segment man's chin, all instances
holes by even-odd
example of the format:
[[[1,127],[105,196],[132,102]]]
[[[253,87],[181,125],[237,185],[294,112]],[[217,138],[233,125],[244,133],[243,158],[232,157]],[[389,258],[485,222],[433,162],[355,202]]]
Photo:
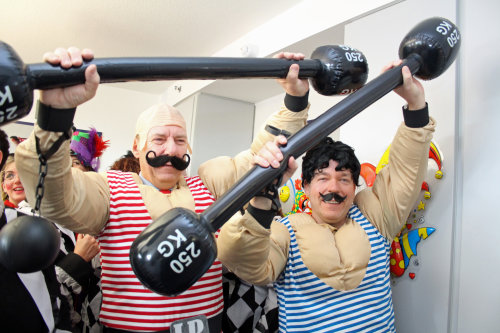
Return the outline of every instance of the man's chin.
[[[178,176],[183,171],[180,171],[175,168],[171,165],[167,165],[163,166],[154,168],[154,174],[159,176],[162,175],[171,175]]]
[[[335,221],[341,218],[346,216],[348,214],[348,210],[344,209],[344,207],[339,206],[341,205],[335,204],[337,205],[331,205],[329,210],[323,212],[326,218],[329,220]]]
[[[182,173],[182,172],[176,169],[171,166],[165,166],[167,167],[163,167],[157,168],[155,169],[154,176],[158,181],[163,182],[177,182],[180,177]]]

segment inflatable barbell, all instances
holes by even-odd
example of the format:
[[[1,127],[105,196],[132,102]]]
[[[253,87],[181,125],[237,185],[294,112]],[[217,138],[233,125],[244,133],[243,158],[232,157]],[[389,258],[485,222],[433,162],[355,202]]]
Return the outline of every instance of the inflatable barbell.
[[[130,81],[179,80],[190,79],[229,79],[252,78],[285,78],[291,64],[296,63],[300,65],[299,78],[310,78],[313,87],[322,95],[346,94],[356,90],[365,84],[368,76],[368,65],[364,56],[359,50],[343,45],[320,46],[312,53],[311,60],[291,61],[286,59],[264,58],[194,57],[187,58],[161,57],[139,58],[105,58],[86,61],[81,67],[66,69],[46,63],[25,65],[12,47],[0,41],[0,126],[26,116],[30,112],[33,102],[33,89],[46,90],[85,83],[85,70],[91,63],[96,65],[102,83],[112,83]]]

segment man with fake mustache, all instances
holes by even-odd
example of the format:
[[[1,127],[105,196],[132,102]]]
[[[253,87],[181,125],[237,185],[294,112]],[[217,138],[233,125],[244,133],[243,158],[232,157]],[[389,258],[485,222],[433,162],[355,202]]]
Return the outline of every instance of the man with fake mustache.
[[[351,147],[327,137],[305,154],[302,165],[302,187],[310,202],[312,215],[302,213],[289,215],[279,221],[272,221],[277,212],[276,198],[277,189],[271,187],[252,199],[244,215],[234,217],[221,228],[217,244],[219,260],[240,278],[255,284],[273,283],[278,296],[280,332],[395,332],[390,282],[389,259],[390,244],[406,220],[419,193],[421,184],[427,171],[428,151],[436,121],[429,117],[423,88],[405,65],[402,69],[404,84],[394,90],[408,102],[403,111],[405,123],[401,125],[391,145],[389,164],[378,174],[374,186],[355,194],[360,172],[360,164]],[[278,167],[283,157],[277,145],[268,144],[256,157],[256,163]],[[293,157],[288,161],[288,169],[283,178],[286,182],[297,167]],[[401,61],[395,61],[384,69],[401,65]],[[275,143],[286,144],[286,139],[280,136]]]
[[[140,174],[111,171],[104,173],[85,173],[72,168],[68,155],[69,141],[63,139],[71,133],[71,127],[76,107],[94,96],[100,81],[95,64],[86,69],[86,84],[77,86],[40,92],[38,123],[30,137],[16,150],[16,162],[30,202],[34,202],[39,169],[38,148],[42,154],[54,150],[54,143],[64,142],[48,160],[49,175],[45,179],[45,189],[41,207],[45,216],[76,232],[97,236],[101,247],[103,301],[100,316],[105,332],[161,331],[168,332],[171,327],[196,327],[198,332],[202,321],[205,332],[221,332],[221,319],[223,310],[222,265],[217,259],[206,274],[187,291],[176,297],[167,297],[156,294],[142,285],[132,270],[129,257],[130,247],[134,239],[153,221],[173,207],[184,207],[200,214],[253,166],[253,157],[266,142],[273,140],[275,136],[263,129],[257,134],[250,149],[233,157],[221,157],[200,166],[197,177],[184,177],[184,171],[189,164],[191,151],[188,140],[185,120],[177,109],[165,104],[156,104],[142,113],[137,120],[132,152],[140,161]],[[284,107],[268,119],[267,124],[292,133],[296,132],[305,125],[307,117],[309,82],[298,78],[299,65],[291,65],[287,78],[278,80],[286,92]],[[72,48],[68,50],[59,49],[45,56],[46,61],[64,68],[81,65],[84,58],[89,61],[93,56],[91,51]],[[303,54],[282,53],[276,57],[300,60],[304,58]]]

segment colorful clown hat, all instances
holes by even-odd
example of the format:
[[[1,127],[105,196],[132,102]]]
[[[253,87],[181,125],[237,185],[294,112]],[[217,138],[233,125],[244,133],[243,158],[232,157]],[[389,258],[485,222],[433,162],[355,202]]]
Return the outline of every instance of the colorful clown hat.
[[[95,128],[91,128],[89,132],[77,131],[74,132],[70,143],[71,155],[76,156],[77,158],[84,166],[92,168],[93,170],[97,172],[99,168],[100,164],[99,158],[107,147],[109,146],[109,140],[104,141],[101,137],[97,132]]]

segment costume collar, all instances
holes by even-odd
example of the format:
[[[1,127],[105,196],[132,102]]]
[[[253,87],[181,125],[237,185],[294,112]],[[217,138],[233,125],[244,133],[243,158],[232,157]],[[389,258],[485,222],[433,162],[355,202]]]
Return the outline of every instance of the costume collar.
[[[13,209],[17,208],[17,206],[11,202],[8,199],[4,201],[5,208],[6,207],[15,208]]]
[[[152,187],[160,191],[163,191],[159,189],[149,181],[143,177],[142,172],[142,170],[139,174],[139,176],[144,185],[147,185]],[[176,187],[175,186],[172,188],[168,189],[169,192],[174,191],[172,190]]]

